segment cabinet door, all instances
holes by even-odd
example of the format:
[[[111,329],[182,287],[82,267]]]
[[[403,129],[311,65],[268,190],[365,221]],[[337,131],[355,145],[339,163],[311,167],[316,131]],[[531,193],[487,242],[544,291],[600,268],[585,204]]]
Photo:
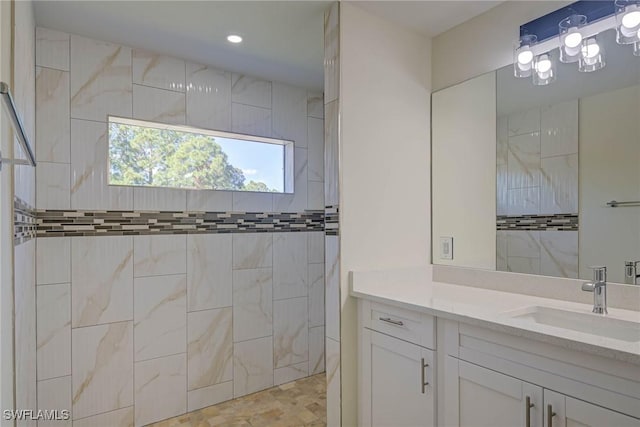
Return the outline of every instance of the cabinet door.
[[[361,423],[366,426],[385,427],[412,427],[423,426],[427,427],[435,425],[435,402],[434,398],[435,386],[435,358],[433,352],[413,344],[373,331],[363,329],[364,339],[363,357],[361,361],[364,367],[360,373],[365,377],[362,399],[364,403],[361,412]]]
[[[457,367],[457,378],[446,378],[447,382],[454,381],[454,394],[451,393],[451,384],[446,398],[452,398],[455,410],[454,415],[457,419],[447,421],[447,425],[457,425],[461,427],[542,427],[542,409],[543,397],[542,388],[514,378],[473,364],[449,357],[447,363]],[[452,368],[448,367],[446,376],[451,376]]]
[[[544,427],[640,427],[640,420],[636,418],[630,417],[608,409],[566,396],[562,394],[554,392],[548,390],[544,390]]]

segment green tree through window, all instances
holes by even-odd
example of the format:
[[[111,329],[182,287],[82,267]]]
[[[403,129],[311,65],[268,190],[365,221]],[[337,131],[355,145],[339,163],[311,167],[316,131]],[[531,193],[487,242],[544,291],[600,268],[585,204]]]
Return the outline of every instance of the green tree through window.
[[[111,122],[109,128],[110,184],[119,185],[148,186],[200,189],[214,189],[243,191],[276,192],[263,182],[251,180],[247,183],[243,171],[230,163],[227,155],[213,136],[176,130],[147,127]]]

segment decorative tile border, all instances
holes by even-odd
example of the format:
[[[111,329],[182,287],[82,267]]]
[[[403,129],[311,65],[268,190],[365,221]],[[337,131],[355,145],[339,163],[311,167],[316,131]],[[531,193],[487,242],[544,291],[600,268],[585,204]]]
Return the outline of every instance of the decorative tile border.
[[[257,212],[188,212],[166,211],[92,211],[62,210],[37,210],[37,237],[68,236],[179,234],[225,233],[280,232],[324,231],[324,214],[320,211],[308,211],[297,213]]]
[[[531,215],[509,216],[497,216],[497,230],[526,230],[549,231],[575,231],[579,230],[579,219],[577,214],[552,214],[550,215]]]
[[[36,237],[36,211],[25,202],[18,197],[14,197],[14,246],[16,246],[26,242]]]
[[[325,235],[332,235],[336,236],[339,235],[339,206],[326,206],[324,215],[325,221]]]

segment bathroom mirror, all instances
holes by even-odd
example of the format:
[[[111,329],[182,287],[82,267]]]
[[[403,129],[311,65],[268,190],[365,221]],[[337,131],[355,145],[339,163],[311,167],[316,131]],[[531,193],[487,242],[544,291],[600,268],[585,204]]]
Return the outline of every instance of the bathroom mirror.
[[[640,57],[634,56],[632,46],[616,45],[614,30],[600,33],[599,40],[605,52],[606,68],[588,73],[579,73],[577,64],[561,64],[554,50],[557,80],[546,86],[534,86],[530,78],[515,78],[511,65],[434,93],[432,97],[432,237],[433,263],[558,277],[590,279],[592,265],[607,265],[609,281],[626,283],[625,261],[640,261],[640,202],[640,183]]]

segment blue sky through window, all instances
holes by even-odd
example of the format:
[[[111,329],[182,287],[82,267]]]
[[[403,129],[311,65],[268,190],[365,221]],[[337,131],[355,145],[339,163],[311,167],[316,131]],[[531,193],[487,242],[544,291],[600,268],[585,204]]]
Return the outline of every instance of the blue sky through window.
[[[279,192],[284,192],[284,147],[283,145],[215,137],[215,141],[221,146],[223,150],[228,156],[229,163],[243,171],[247,182],[252,181],[264,182],[268,187]],[[281,165],[280,169],[272,166],[277,164]]]

